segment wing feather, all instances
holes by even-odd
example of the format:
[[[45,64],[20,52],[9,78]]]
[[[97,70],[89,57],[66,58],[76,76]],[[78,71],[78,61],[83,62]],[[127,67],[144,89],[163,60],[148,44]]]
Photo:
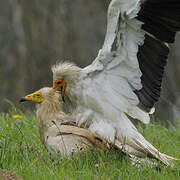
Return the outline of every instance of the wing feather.
[[[142,27],[143,29],[153,35],[158,39],[165,42],[172,43],[174,42],[174,37],[175,39],[176,32],[180,30],[180,1],[178,0],[146,0],[142,5],[141,10],[140,10],[137,18],[145,24]]]
[[[176,32],[180,30],[180,1],[176,0],[146,0],[142,5],[137,18],[144,23],[141,27],[149,34],[146,34],[144,44],[139,48],[138,55],[138,60],[140,68],[142,75],[141,79],[143,88],[136,92],[142,105],[146,110],[150,110],[158,100],[160,96],[162,80],[165,67],[166,66],[169,52],[169,48],[166,46],[164,42],[170,43],[174,42]]]
[[[100,51],[96,59],[90,67],[86,69],[91,76],[90,76],[93,82],[97,86],[94,88],[98,91],[99,103],[102,102],[101,107],[107,107],[106,112],[104,109],[102,114],[106,114],[106,116],[111,118],[112,114],[117,116],[119,112],[126,113],[132,117],[140,120],[145,123],[149,123],[149,115],[138,108],[139,100],[137,96],[133,91],[142,89],[141,77],[142,75],[139,65],[137,55],[139,46],[144,43],[144,38],[145,32],[141,28],[143,23],[136,19],[135,18],[140,8],[140,0],[113,0],[110,5],[108,11],[108,19],[107,30],[105,39],[103,47]],[[88,91],[89,97],[94,95],[95,90]],[[95,66],[102,67],[96,70]],[[93,70],[90,73],[89,69]],[[88,105],[92,104],[89,101]],[[109,117],[107,113],[111,114]]]
[[[100,73],[106,73],[107,77],[111,77],[111,87],[115,87],[108,91],[117,95],[117,99],[121,100],[121,95],[126,98],[130,95],[129,91],[123,91],[121,86],[112,79],[119,78],[119,81],[132,90],[138,96],[138,100],[130,98],[132,104],[139,103],[140,107],[149,112],[160,97],[161,87],[163,75],[169,52],[169,48],[162,42],[174,42],[175,35],[178,30],[180,30],[180,2],[177,0],[155,0],[147,0],[143,1],[135,0],[112,0],[108,9],[108,18],[107,31],[103,47],[95,61],[96,66],[101,67],[99,70]],[[97,69],[91,67],[93,74]]]
[[[158,100],[160,96],[162,79],[164,70],[167,60],[169,49],[164,42],[173,42],[176,33],[180,28],[180,3],[175,0],[116,0],[112,0],[108,9],[107,22],[107,30],[103,46],[94,62],[84,69],[78,69],[76,76],[66,78],[66,75],[58,76],[68,81],[67,84],[71,84],[66,89],[69,93],[75,104],[79,104],[83,107],[83,111],[89,111],[96,112],[102,115],[107,114],[106,115],[110,120],[115,113],[117,117],[119,113],[126,113],[146,123],[150,120],[148,114]],[[139,107],[143,108],[147,112],[142,112]],[[69,69],[70,75],[72,74],[72,69]],[[79,114],[82,113],[79,109]],[[84,114],[90,114],[89,112]]]
[[[143,75],[141,76],[142,84],[143,88],[139,91],[137,93],[141,103],[147,108],[151,109],[158,100],[160,96],[162,80],[165,66],[166,65],[168,56],[169,50],[166,46],[159,41],[147,35],[146,36],[145,41],[143,46],[140,47],[138,54],[138,59],[141,71]]]
[[[164,71],[166,65],[169,52],[169,48],[162,42],[174,42],[176,32],[180,30],[180,2],[177,0],[172,1],[170,0],[146,0],[141,4],[141,8],[139,11],[139,5],[140,1],[127,1],[127,4],[124,0],[114,1],[111,2],[109,9],[107,32],[104,44],[101,52],[104,56],[108,52],[114,52],[115,63],[112,57],[110,61],[108,57],[99,58],[100,62],[109,63],[108,67],[110,72],[125,78],[132,87],[135,93],[137,94],[142,108],[147,111],[151,110],[160,97],[162,80]],[[112,20],[113,15],[116,16],[116,22]],[[109,29],[113,26],[109,26],[112,22],[114,29]],[[144,37],[143,29],[147,33]],[[119,69],[119,72],[112,70],[114,69]]]

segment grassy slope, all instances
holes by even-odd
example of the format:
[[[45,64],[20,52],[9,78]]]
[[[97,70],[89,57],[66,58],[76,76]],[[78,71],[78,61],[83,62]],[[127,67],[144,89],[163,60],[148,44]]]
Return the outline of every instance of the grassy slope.
[[[70,160],[60,157],[54,157],[48,153],[40,141],[36,120],[34,114],[23,115],[24,119],[12,119],[9,114],[3,115],[0,115],[0,168],[14,171],[26,180],[51,179],[104,179],[142,179],[163,179],[161,180],[168,179],[173,180],[180,179],[180,163],[177,163],[175,168],[165,167],[163,166],[159,171],[147,166],[138,167],[131,164],[128,158],[124,159],[121,158],[121,154],[116,152],[113,150],[109,153],[102,151],[96,153],[91,152],[74,158]],[[147,127],[139,127],[139,129],[147,139],[161,151],[170,155],[180,158],[180,128],[168,130],[166,128],[156,124],[152,124]]]

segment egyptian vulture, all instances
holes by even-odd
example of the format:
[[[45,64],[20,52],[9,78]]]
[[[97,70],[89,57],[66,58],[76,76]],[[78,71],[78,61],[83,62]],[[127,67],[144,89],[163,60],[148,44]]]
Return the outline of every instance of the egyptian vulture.
[[[75,154],[83,151],[90,147],[102,148],[102,146],[108,148],[107,144],[102,142],[101,138],[93,133],[85,129],[73,126],[68,126],[66,122],[71,120],[71,116],[67,115],[61,110],[61,106],[60,95],[51,88],[45,87],[33,93],[21,98],[20,102],[31,101],[37,103],[37,110],[36,112],[39,129],[40,134],[40,138],[42,142],[45,146],[51,153],[55,154],[59,153],[68,157],[70,157]]]
[[[86,150],[90,147],[102,148],[104,146],[105,149],[108,149],[110,145],[102,140],[99,136],[86,129],[81,128],[67,125],[67,120],[71,120],[73,117],[70,115],[65,114],[62,110],[59,94],[55,92],[52,88],[45,87],[20,99],[21,102],[28,101],[32,101],[37,103],[37,118],[39,127],[40,135],[41,140],[47,149],[52,153],[60,153],[61,155],[65,155],[69,157],[74,154]],[[176,160],[176,159],[167,155],[161,153],[154,147],[148,142],[144,139],[142,135],[138,133],[136,129],[134,129],[135,134],[134,139],[137,138],[137,143],[139,143],[139,146],[132,144],[131,143],[131,147],[125,144],[123,144],[119,141],[118,137],[115,137],[115,144],[110,144],[128,155],[133,162],[143,162],[148,163],[151,165],[157,165],[152,163],[151,159],[142,159],[147,156],[150,158],[154,158],[161,161],[167,165],[173,166],[172,160]],[[143,148],[143,143],[146,143],[147,149]]]
[[[52,66],[53,78],[53,88],[56,90],[61,89],[62,98],[66,94],[73,106],[72,115],[79,125],[85,124],[91,131],[97,134],[111,143],[122,145],[124,144],[127,151],[135,153],[136,151],[148,154],[152,154],[156,157],[162,158],[164,161],[168,161],[167,157],[161,154],[148,142],[144,138],[137,130],[129,118],[130,117],[137,119],[148,125],[150,119],[149,114],[154,113],[154,105],[158,100],[160,96],[162,79],[164,68],[166,64],[169,51],[168,43],[173,43],[176,32],[180,30],[180,0],[112,0],[109,6],[107,16],[107,30],[103,47],[99,51],[98,55],[91,65],[84,68],[80,68],[72,63],[66,62],[61,62]]]

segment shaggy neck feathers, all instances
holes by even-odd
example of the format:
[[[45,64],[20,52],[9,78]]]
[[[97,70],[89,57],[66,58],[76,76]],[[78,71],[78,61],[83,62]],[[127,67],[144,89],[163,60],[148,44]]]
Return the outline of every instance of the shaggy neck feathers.
[[[63,118],[65,118],[65,114],[62,111],[61,104],[59,100],[59,94],[55,93],[54,91],[49,88],[50,89],[42,89],[42,90],[44,94],[44,99],[42,103],[38,104],[37,105],[37,117],[40,134],[40,137],[43,143],[45,140],[44,138],[46,133],[48,130],[52,125],[52,121],[57,121],[55,120],[63,121]],[[61,116],[61,120],[56,118],[59,116]]]
[[[62,63],[56,64],[51,68],[53,73],[53,81],[54,81],[58,79],[64,79],[65,81],[69,81],[73,79],[78,77],[79,73],[81,70],[81,68],[72,63],[64,62],[60,62]]]
[[[51,114],[53,115],[53,114],[58,112],[61,111],[61,105],[59,101],[59,100],[54,99],[54,101],[50,100],[45,100],[40,104],[37,105],[37,111],[38,111],[44,114],[49,114],[47,115]]]

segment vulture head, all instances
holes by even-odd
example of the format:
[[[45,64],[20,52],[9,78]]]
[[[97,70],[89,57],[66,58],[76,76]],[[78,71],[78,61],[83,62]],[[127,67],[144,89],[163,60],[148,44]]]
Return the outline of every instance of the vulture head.
[[[40,104],[44,102],[55,102],[60,99],[59,94],[55,92],[56,91],[52,88],[48,87],[45,87],[33,93],[29,94],[24,97],[23,96],[20,100],[20,102],[29,101],[30,101]]]
[[[78,75],[81,69],[81,68],[72,63],[66,62],[61,62],[57,64],[56,64],[51,68],[53,73],[53,88],[56,92],[60,87],[61,91],[62,98],[64,97],[65,89],[66,91],[66,86],[75,80],[75,79]]]

